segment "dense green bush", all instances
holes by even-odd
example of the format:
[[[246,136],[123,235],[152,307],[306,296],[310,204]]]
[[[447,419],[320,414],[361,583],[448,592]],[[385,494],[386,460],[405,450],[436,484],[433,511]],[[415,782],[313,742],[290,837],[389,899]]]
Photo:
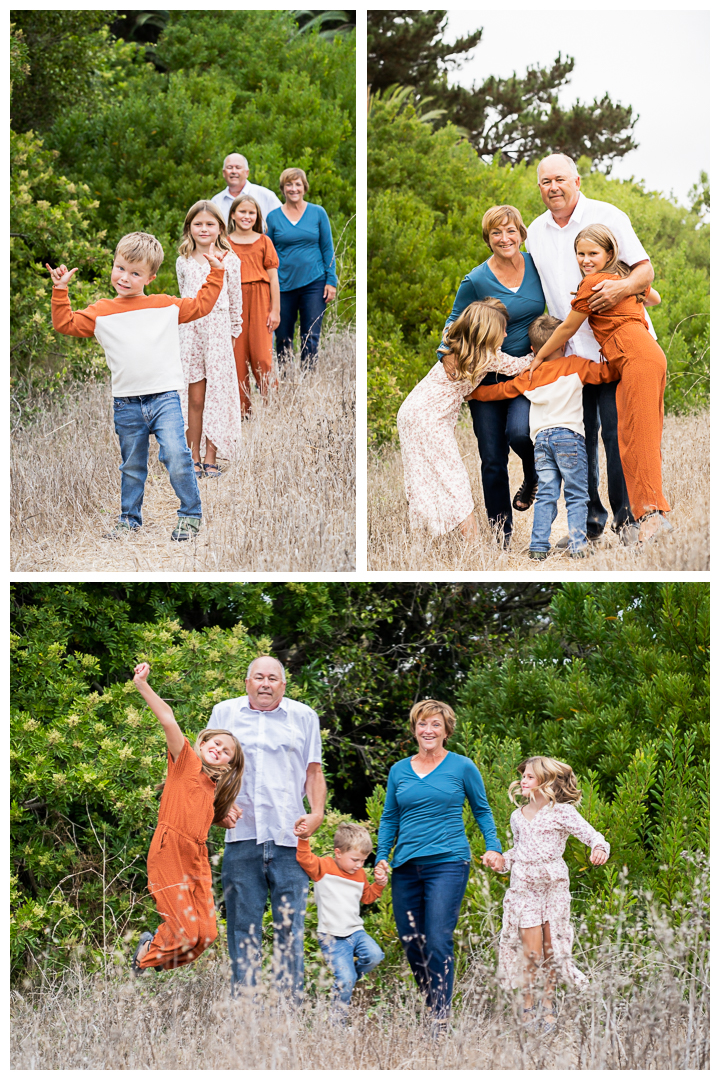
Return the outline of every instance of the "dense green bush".
[[[482,162],[452,123],[435,131],[401,100],[374,100],[368,126],[368,320],[370,337],[368,424],[371,439],[380,444],[392,433],[398,404],[435,362],[435,350],[462,277],[491,254],[482,239],[481,222],[484,211],[493,204],[508,203],[519,208],[526,225],[545,210],[537,188],[535,168]],[[655,285],[664,302],[651,313],[660,343],[668,357],[668,387],[665,400],[668,411],[683,411],[707,404],[709,387],[709,226],[703,223],[700,209],[688,210],[632,181],[609,180],[604,174],[590,172],[588,160],[579,159],[583,192],[589,197],[611,202],[629,215],[656,271]]]

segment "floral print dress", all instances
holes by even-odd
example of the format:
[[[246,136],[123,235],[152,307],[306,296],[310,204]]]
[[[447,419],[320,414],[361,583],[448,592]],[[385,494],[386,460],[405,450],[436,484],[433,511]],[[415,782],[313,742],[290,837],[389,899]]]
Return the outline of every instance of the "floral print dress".
[[[469,477],[462,460],[455,436],[455,429],[462,401],[476,387],[469,380],[453,381],[447,375],[442,362],[438,361],[405,399],[397,415],[397,426],[400,440],[411,529],[426,529],[436,535],[449,533],[470,515],[474,508]],[[496,360],[487,370],[514,376],[529,368],[533,356],[514,357],[499,351]]]
[[[499,976],[505,986],[515,988],[522,987],[524,962],[520,929],[549,923],[553,952],[553,963],[561,981],[582,985],[588,978],[571,962],[573,931],[570,918],[569,872],[563,856],[568,836],[572,835],[592,849],[599,846],[609,854],[610,848],[603,835],[595,830],[572,805],[565,803],[543,806],[530,821],[519,808],[512,813],[510,821],[515,846],[504,853],[505,869],[511,871],[510,885],[505,895],[503,919],[499,949]]]
[[[179,326],[181,357],[186,386],[180,395],[185,426],[188,422],[188,384],[205,379],[206,384],[200,456],[204,458],[207,439],[215,445],[219,458],[233,459],[239,456],[241,436],[241,408],[232,339],[242,331],[241,263],[233,252],[228,252],[224,257],[225,278],[219,297],[212,311],[201,319]],[[209,262],[202,266],[194,259],[179,256],[175,265],[181,297],[194,297],[209,274]]]

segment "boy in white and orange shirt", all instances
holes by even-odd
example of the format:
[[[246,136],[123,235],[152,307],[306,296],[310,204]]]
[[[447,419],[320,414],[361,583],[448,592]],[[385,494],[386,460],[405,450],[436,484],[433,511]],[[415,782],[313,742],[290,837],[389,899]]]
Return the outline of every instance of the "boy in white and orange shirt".
[[[557,504],[563,484],[568,518],[569,552],[572,557],[583,557],[587,550],[588,471],[583,416],[583,384],[618,381],[621,371],[607,363],[598,363],[574,355],[566,356],[559,348],[535,371],[527,370],[513,379],[496,385],[479,386],[468,396],[480,400],[500,400],[524,394],[530,401],[530,434],[534,447],[538,484],[529,554],[529,558],[543,560],[549,554],[551,527],[557,515]],[[529,324],[528,333],[533,353],[537,353],[549,339],[561,320],[544,313]]]
[[[382,949],[364,929],[360,909],[360,903],[370,904],[380,896],[387,882],[387,873],[375,867],[375,884],[369,884],[363,865],[374,846],[367,829],[353,823],[344,823],[338,826],[334,838],[334,856],[317,857],[311,852],[309,840],[302,838],[307,826],[303,821],[294,831],[299,838],[296,859],[314,883],[314,895],[318,910],[318,936],[322,952],[335,977],[333,1000],[344,1019],[356,981],[374,968],[385,958]]]
[[[177,526],[170,535],[173,540],[187,540],[197,536],[203,514],[192,455],[187,444],[178,390],[185,386],[180,356],[178,324],[200,319],[212,310],[223,286],[224,267],[212,249],[207,257],[211,267],[207,279],[194,298],[183,299],[161,294],[146,296],[143,287],[154,279],[164,257],[162,246],[152,234],[137,232],[122,237],[117,246],[110,280],[118,296],[114,299],[103,299],[78,312],[71,309],[67,287],[77,269],[47,267],[53,280],[52,309],[53,326],[58,332],[77,337],[95,337],[103,348],[112,378],[115,430],[119,440],[121,456],[121,509],[119,521],[105,538],[121,539],[141,527],[143,497],[148,468],[149,436],[154,434],[159,444],[159,458],[167,469],[172,486],[180,501]]]

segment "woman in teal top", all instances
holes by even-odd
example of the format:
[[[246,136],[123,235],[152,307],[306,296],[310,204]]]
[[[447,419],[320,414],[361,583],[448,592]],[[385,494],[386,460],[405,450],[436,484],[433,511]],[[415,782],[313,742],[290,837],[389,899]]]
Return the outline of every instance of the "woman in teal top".
[[[305,201],[304,196],[310,187],[303,169],[285,169],[281,175],[279,186],[285,198],[285,204],[269,213],[266,220],[267,234],[274,244],[279,257],[280,321],[276,331],[276,346],[279,362],[291,357],[295,323],[300,316],[301,367],[311,369],[316,365],[320,333],[326,304],[335,298],[337,281],[332,233],[327,213],[322,207]]]
[[[453,936],[469,875],[470,850],[463,822],[463,809],[466,798],[485,839],[486,850],[482,863],[501,869],[504,865],[493,819],[479,770],[469,758],[447,751],[444,745],[456,726],[453,708],[439,701],[427,700],[415,704],[410,714],[410,725],[418,744],[418,754],[395,764],[390,770],[386,798],[379,829],[376,864],[388,870],[388,858],[394,845],[392,888],[393,910],[399,937],[414,976],[435,1019],[445,1022],[450,1009],[454,977]]]
[[[527,234],[520,212],[514,206],[493,206],[485,213],[482,223],[483,239],[492,252],[490,258],[472,270],[461,282],[446,326],[455,321],[470,303],[490,297],[500,299],[508,311],[509,320],[503,351],[513,357],[525,357],[530,351],[528,328],[531,322],[545,311],[545,299],[539,276],[531,256],[519,249]],[[537,489],[534,449],[529,430],[530,400],[521,395],[510,403],[468,401],[481,460],[481,475],[486,512],[491,523],[502,527],[506,545],[510,542],[513,520],[512,510],[525,511],[532,505]],[[508,455],[511,447],[523,462],[524,481],[511,502],[508,471]],[[480,385],[488,385],[505,381],[514,376],[490,370]]]

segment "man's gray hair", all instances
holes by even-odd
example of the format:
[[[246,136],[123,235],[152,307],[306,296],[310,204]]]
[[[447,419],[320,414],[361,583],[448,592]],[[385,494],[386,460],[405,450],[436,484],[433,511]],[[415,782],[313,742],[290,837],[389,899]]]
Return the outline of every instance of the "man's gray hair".
[[[223,162],[223,169],[225,168],[227,161],[230,156],[240,156],[244,164],[244,168],[249,168],[249,164],[245,156],[236,152],[232,152],[231,154],[227,154]]]
[[[283,683],[286,682],[286,674],[284,666],[277,658],[271,657],[267,658],[272,659],[280,666]],[[256,657],[249,665],[246,678],[250,678],[253,664],[263,657]]]
[[[571,176],[576,177],[579,175],[575,161],[566,154],[557,152],[547,155],[538,163],[537,172],[537,178],[539,183],[540,170],[540,166],[551,157],[557,157],[563,160],[567,165],[571,171]]]

